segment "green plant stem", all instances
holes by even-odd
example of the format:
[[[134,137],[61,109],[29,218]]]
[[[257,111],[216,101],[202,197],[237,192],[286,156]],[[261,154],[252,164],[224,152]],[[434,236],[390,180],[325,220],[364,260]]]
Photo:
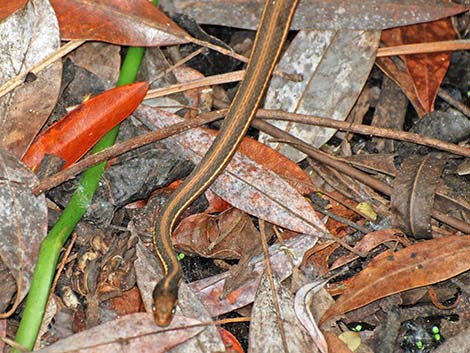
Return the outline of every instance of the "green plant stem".
[[[31,285],[15,341],[27,349],[32,350],[36,341],[45,311],[53,279],[61,250],[74,228],[86,211],[91,202],[105,168],[106,161],[85,171],[82,176],[77,189],[55,225],[42,242]],[[128,84],[134,82],[137,75],[144,52],[144,47],[133,47],[128,50],[122,66],[117,86]],[[96,153],[114,144],[119,130],[119,125],[108,132],[92,149],[92,153]]]

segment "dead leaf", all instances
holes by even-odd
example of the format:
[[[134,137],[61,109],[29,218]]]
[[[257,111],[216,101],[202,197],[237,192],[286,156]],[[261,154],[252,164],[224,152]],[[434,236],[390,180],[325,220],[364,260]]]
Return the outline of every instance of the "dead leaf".
[[[291,43],[282,58],[277,69],[292,74],[302,74],[304,79],[300,82],[296,82],[277,76],[273,76],[266,95],[265,109],[279,109],[293,113],[306,114],[330,118],[336,120],[345,120],[357,99],[366,81],[375,59],[375,55],[379,44],[380,33],[363,31],[301,31]],[[321,127],[284,121],[268,121],[274,125],[301,139],[314,147],[319,147],[324,144],[336,133],[335,129]],[[261,132],[260,140],[291,159],[297,162],[305,158],[305,154],[286,144],[273,144],[268,142],[271,137]]]
[[[172,234],[172,240],[174,247],[187,254],[196,254],[202,257],[223,259],[228,260],[239,259],[253,247],[260,249],[259,242],[259,235],[249,216],[235,208],[233,208],[219,215],[213,216],[206,214],[197,214],[184,218]]]
[[[394,227],[399,228],[408,234],[418,239],[428,239],[432,237],[431,230],[431,214],[434,204],[434,198],[435,192],[440,182],[440,177],[447,158],[437,158],[430,154],[424,157],[416,155],[409,157],[403,161],[401,168],[393,184],[393,192],[391,196],[392,223]]]
[[[420,54],[408,55],[402,57],[406,67],[406,73],[394,73],[400,70],[397,64],[393,65],[390,60],[381,60],[382,64],[387,67],[387,73],[400,85],[420,114],[431,112],[434,108],[434,102],[443,79],[450,63],[450,53],[441,53]],[[434,22],[396,28],[382,32],[381,40],[388,46],[450,40],[455,39],[455,33],[449,19],[443,19]],[[403,75],[409,76],[404,79]]]
[[[378,231],[372,232],[365,235],[355,244],[354,249],[362,253],[367,253],[378,246],[382,244],[387,242],[391,242],[400,243],[404,245],[409,245],[410,243],[401,233],[398,229],[383,229]],[[345,265],[357,259],[359,257],[352,253],[351,253],[337,259],[331,266],[330,270],[333,270]]]
[[[261,279],[253,306],[250,325],[249,342],[250,352],[284,352],[280,324],[285,333],[286,341],[290,352],[306,352],[317,353],[319,351],[312,339],[305,331],[298,321],[295,315],[293,305],[294,300],[293,296],[288,289],[281,285],[278,279],[274,276],[274,286],[279,305],[279,321],[276,312],[276,308],[273,301],[273,295],[268,275],[265,271]],[[269,331],[269,335],[265,334]]]
[[[47,233],[47,209],[44,194],[36,197],[32,193],[32,188],[38,181],[35,175],[12,155],[0,149],[0,201],[1,205],[0,210],[0,258],[16,281],[18,302],[25,297],[29,289],[35,263],[41,243]],[[2,286],[10,286],[15,284],[2,281]],[[0,291],[9,291],[4,288]]]
[[[306,200],[294,189],[282,179],[269,170],[259,165],[243,155],[237,152],[228,166],[212,185],[211,189],[234,206],[252,215],[297,232],[311,234],[318,234],[318,229],[324,229],[324,226]],[[180,134],[170,139],[173,148],[182,148],[186,156],[194,163],[198,163],[212,143],[214,138],[202,128],[198,128]],[[183,121],[175,115],[154,107],[143,105],[133,114],[151,129],[156,129]]]
[[[468,259],[470,255],[470,236],[448,236],[417,243],[396,252],[389,250],[379,255],[370,262],[367,267],[349,281],[346,289],[340,297],[321,318],[320,323],[323,323],[338,315],[361,307],[381,298],[410,289],[432,284],[448,279],[468,270],[470,266]]]
[[[104,353],[134,352],[149,353],[163,353],[195,336],[202,331],[205,327],[187,327],[193,325],[197,325],[201,321],[177,316],[174,317],[169,327],[163,328],[156,326],[151,313],[138,313],[127,315],[85,331],[75,334],[36,352],[40,353],[62,353],[66,352],[89,353],[93,353],[97,352]]]
[[[61,38],[67,40],[80,39],[104,41],[116,44],[130,46],[162,46],[187,43],[189,36],[159,9],[146,0],[135,0],[131,1],[123,0],[108,1],[102,0],[91,1],[85,0],[52,0],[51,4],[56,12],[60,26]]]
[[[59,48],[60,44],[58,22],[48,0],[32,0],[24,7],[0,23],[0,33],[2,33],[2,39],[0,43],[0,85],[21,73],[27,72],[35,65]],[[0,147],[9,151],[19,158],[21,158],[55,106],[60,88],[62,63],[58,61],[36,75],[34,80],[24,83],[14,90],[0,98],[0,129],[2,133],[0,139]]]
[[[426,22],[454,15],[467,10],[468,7],[454,3],[438,0],[409,0],[405,1],[387,0],[351,0],[347,1],[341,0],[305,0],[300,2],[291,28],[296,30],[309,28],[323,30],[337,30],[341,29],[360,30],[379,30],[422,22]],[[180,0],[172,2],[161,2],[164,9],[169,12],[182,12],[194,18],[198,23],[229,26],[253,30],[257,28],[262,8],[262,2],[254,2],[250,0],[241,0],[234,2],[221,2],[217,0],[206,0],[202,2],[197,0]]]
[[[235,310],[253,302],[260,278],[265,268],[265,262],[263,256],[261,255],[253,258],[248,265],[253,266],[257,278],[246,283],[240,288],[231,293],[225,297],[221,298],[225,280],[229,275],[228,271],[221,274],[197,281],[191,283],[190,286],[198,295],[211,315],[216,316]],[[306,251],[312,247],[316,242],[317,238],[307,235],[297,235],[299,236],[287,240],[283,246],[276,244],[270,246],[269,250],[273,271],[282,281],[291,275],[293,266],[299,266]]]
[[[24,7],[28,1],[29,0],[3,0],[1,4],[0,5],[0,21],[1,21],[6,18],[12,14],[16,11]]]
[[[328,353],[328,345],[314,318],[310,308],[314,294],[324,287],[327,281],[314,281],[303,286],[296,292],[294,306],[297,319],[303,326],[315,343],[318,349],[323,353]]]

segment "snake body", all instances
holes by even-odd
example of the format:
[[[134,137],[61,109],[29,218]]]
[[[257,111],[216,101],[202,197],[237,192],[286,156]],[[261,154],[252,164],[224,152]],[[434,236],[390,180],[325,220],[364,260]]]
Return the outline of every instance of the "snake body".
[[[253,118],[264,93],[286,38],[298,0],[267,0],[262,15],[256,36],[251,56],[242,82],[231,104],[217,137],[204,157],[182,184],[173,194],[159,213],[154,226],[153,239],[155,249],[163,267],[165,276],[158,282],[153,292],[153,304],[154,318],[157,325],[162,326],[169,325],[173,317],[178,297],[178,290],[182,277],[181,268],[171,243],[171,233],[178,218],[188,205],[205,191],[229,163],[239,144],[246,132]]]

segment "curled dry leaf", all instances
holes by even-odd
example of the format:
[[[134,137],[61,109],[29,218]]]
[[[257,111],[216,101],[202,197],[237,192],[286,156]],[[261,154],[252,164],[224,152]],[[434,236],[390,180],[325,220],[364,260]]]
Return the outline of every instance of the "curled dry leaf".
[[[393,226],[402,230],[418,239],[428,239],[432,237],[431,230],[431,213],[433,208],[435,192],[440,182],[440,176],[446,162],[446,158],[437,158],[430,154],[424,157],[416,155],[410,157],[403,161],[401,168],[393,184],[394,188],[391,197],[391,205],[393,220]]]
[[[48,0],[31,0],[25,6],[0,23],[1,40],[0,45],[0,86],[21,73],[25,73],[59,48],[60,44],[59,28],[55,14]],[[14,90],[0,97],[0,147],[9,151],[19,158],[21,158],[47,119],[56,104],[60,89],[62,69],[62,65],[60,60],[34,76],[32,81],[25,82]]]
[[[177,25],[159,9],[146,0],[136,0],[132,1],[124,0],[107,1],[103,0],[90,1],[86,0],[51,0],[59,21],[62,39],[82,39],[103,41],[126,46],[162,46],[186,43],[189,35]]]
[[[41,242],[47,233],[47,209],[44,194],[36,197],[32,193],[32,188],[38,181],[35,175],[12,155],[0,150],[0,235],[0,257],[9,270],[16,282],[17,290],[17,302],[21,301],[29,290],[34,266],[39,250]],[[0,292],[8,292],[9,289],[1,286],[12,286],[7,282],[1,282]],[[5,308],[7,303],[2,303]]]
[[[299,321],[312,338],[316,345],[322,353],[328,353],[328,346],[326,341],[316,322],[310,309],[313,295],[326,284],[327,281],[315,281],[305,285],[298,290],[295,296],[295,304],[294,302],[295,313]]]
[[[417,243],[396,252],[389,250],[381,254],[372,260],[366,268],[350,280],[343,294],[321,318],[320,323],[326,322],[336,316],[363,306],[376,300],[396,293],[446,280],[469,269],[470,265],[468,261],[470,254],[470,236],[449,236]]]
[[[287,344],[290,352],[308,352],[315,353],[319,352],[316,344],[303,328],[297,319],[294,312],[293,303],[294,299],[290,291],[281,284],[275,275],[273,279],[275,293],[273,293],[269,278],[266,271],[262,276],[253,306],[251,317],[249,341],[250,352],[284,352],[282,338],[281,330],[284,331]],[[276,295],[280,312],[276,313],[273,296]]]
[[[390,242],[400,243],[404,245],[408,245],[411,243],[403,235],[398,229],[384,229],[377,231],[366,234],[363,238],[358,241],[354,247],[354,249],[361,253],[367,253],[371,250],[383,243]],[[350,254],[343,256],[339,258],[331,265],[330,270],[333,270],[353,261],[359,257],[355,254],[351,253]]]
[[[242,307],[253,302],[260,278],[265,268],[265,261],[263,256],[257,256],[250,261],[249,265],[252,265],[255,273],[257,277],[247,282],[241,287],[229,294],[224,298],[220,297],[224,289],[224,282],[229,275],[229,271],[204,279],[190,283],[190,286],[198,295],[211,315],[214,316],[226,313]],[[306,251],[317,242],[317,238],[309,235],[299,235],[294,238],[288,239],[283,247],[279,244],[275,244],[269,247],[270,259],[272,265],[273,271],[282,281],[292,274],[293,265],[299,266]]]
[[[36,171],[45,155],[52,154],[61,157],[65,162],[64,168],[74,163],[98,142],[106,133],[125,119],[133,112],[143,99],[148,89],[148,83],[144,82],[134,83],[134,84],[117,87],[101,94],[83,103],[56,123],[52,125],[37,137],[23,158],[23,162],[29,166],[32,170]]]

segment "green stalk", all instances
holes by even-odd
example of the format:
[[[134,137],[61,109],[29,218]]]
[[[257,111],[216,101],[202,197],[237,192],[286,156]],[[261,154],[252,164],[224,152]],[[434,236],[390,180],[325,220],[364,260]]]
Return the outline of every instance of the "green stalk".
[[[43,318],[61,250],[78,222],[85,213],[92,200],[94,194],[98,186],[106,164],[103,162],[85,171],[81,177],[80,184],[57,222],[42,242],[31,285],[15,340],[19,344],[28,350],[32,350],[36,341]],[[131,47],[128,51],[123,63],[118,81],[117,86],[134,83],[144,54],[144,47]],[[92,149],[92,153],[96,153],[114,144],[119,130],[119,125],[107,133]],[[156,0],[151,1],[156,5]],[[18,353],[20,351],[12,350]]]

